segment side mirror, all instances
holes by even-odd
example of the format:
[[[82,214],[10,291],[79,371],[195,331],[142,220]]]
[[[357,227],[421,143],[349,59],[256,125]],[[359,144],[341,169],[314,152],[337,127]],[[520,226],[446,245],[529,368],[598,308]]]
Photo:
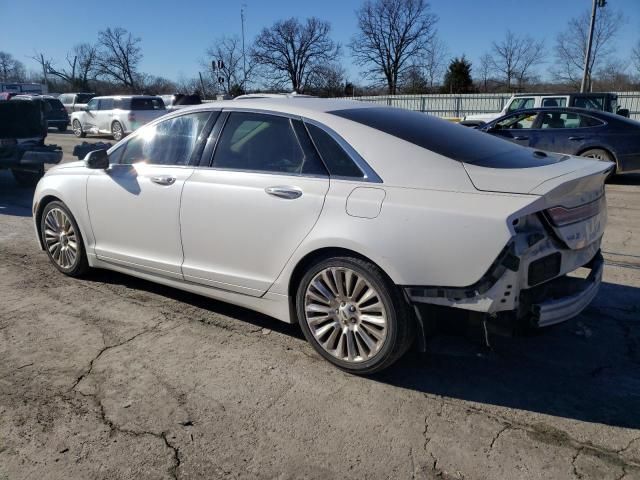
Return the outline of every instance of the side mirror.
[[[81,110],[86,112],[90,112],[90,108],[87,106],[85,106],[81,108]]]
[[[630,117],[630,113],[629,109],[623,108],[618,108],[616,113],[624,117],[628,118]]]
[[[105,149],[100,149],[89,152],[86,156],[84,161],[87,168],[92,169],[100,169],[105,170],[109,168],[109,158]]]

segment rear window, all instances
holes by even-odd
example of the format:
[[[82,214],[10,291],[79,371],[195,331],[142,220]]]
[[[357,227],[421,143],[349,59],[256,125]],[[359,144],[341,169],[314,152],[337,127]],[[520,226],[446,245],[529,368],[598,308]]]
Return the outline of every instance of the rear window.
[[[35,137],[44,137],[43,129],[44,130],[42,119],[40,106],[38,102],[24,101],[0,101],[0,138],[9,139],[15,139]]]
[[[52,109],[56,110],[60,110],[64,108],[64,107],[60,100],[56,99],[46,99],[46,101]]]
[[[131,110],[161,110],[165,109],[165,105],[161,98],[157,97],[152,98],[131,98]]]
[[[370,108],[358,108],[332,111],[328,113],[365,125],[446,157],[466,163],[493,168],[525,168],[555,163],[562,158],[550,155],[542,158],[533,155],[532,150],[524,148],[481,131],[459,125],[422,113],[390,107],[374,107]]]

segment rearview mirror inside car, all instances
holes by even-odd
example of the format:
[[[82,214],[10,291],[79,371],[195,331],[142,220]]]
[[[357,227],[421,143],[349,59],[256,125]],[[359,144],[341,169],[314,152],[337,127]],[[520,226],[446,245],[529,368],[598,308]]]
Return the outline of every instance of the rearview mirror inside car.
[[[85,158],[85,164],[87,168],[92,169],[105,169],[109,168],[109,158],[105,149],[98,149],[100,150],[95,150],[88,153]]]

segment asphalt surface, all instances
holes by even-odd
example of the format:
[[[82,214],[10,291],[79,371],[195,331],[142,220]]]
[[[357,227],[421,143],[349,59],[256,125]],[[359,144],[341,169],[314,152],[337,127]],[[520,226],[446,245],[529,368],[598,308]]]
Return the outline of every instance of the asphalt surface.
[[[441,336],[429,341],[429,353],[411,353],[389,370],[368,379],[343,374],[316,355],[297,328],[249,311],[115,273],[96,271],[81,281],[58,274],[35,244],[30,208],[32,191],[18,188],[9,173],[0,171],[0,480],[29,479],[287,478],[558,479],[640,479],[640,176],[625,176],[608,185],[609,224],[604,240],[605,280],[595,302],[575,320],[524,338],[496,338],[491,351],[472,338]],[[48,140],[70,150],[77,142],[73,135],[51,134]]]

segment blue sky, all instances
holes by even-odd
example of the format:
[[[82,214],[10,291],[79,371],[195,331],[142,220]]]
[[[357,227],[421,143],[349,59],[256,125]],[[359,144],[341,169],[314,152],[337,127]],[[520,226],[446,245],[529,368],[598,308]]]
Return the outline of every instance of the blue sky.
[[[240,7],[246,4],[246,37],[249,41],[264,27],[281,18],[317,16],[332,22],[333,38],[346,46],[357,27],[354,12],[361,4],[360,0],[324,0],[316,1],[272,0],[268,1],[248,0],[184,0],[180,2],[165,0],[135,0],[122,2],[51,0],[0,0],[0,50],[7,51],[26,64],[28,69],[37,69],[37,64],[28,58],[36,51],[42,51],[61,65],[67,52],[75,43],[96,40],[98,31],[108,26],[122,26],[142,38],[144,58],[141,67],[143,71],[175,80],[196,75],[206,47],[221,35],[240,34]],[[591,0],[431,0],[431,9],[439,16],[438,31],[452,56],[464,54],[474,62],[489,49],[492,41],[503,37],[507,29],[545,40],[550,56],[556,34],[564,28],[568,19],[591,7]],[[632,46],[640,37],[640,0],[608,0],[607,8],[622,10],[627,18],[617,38],[617,55],[622,59],[629,58]],[[358,67],[353,65],[345,47],[341,60],[352,80],[359,81]],[[549,65],[543,65],[539,70],[543,75]]]

